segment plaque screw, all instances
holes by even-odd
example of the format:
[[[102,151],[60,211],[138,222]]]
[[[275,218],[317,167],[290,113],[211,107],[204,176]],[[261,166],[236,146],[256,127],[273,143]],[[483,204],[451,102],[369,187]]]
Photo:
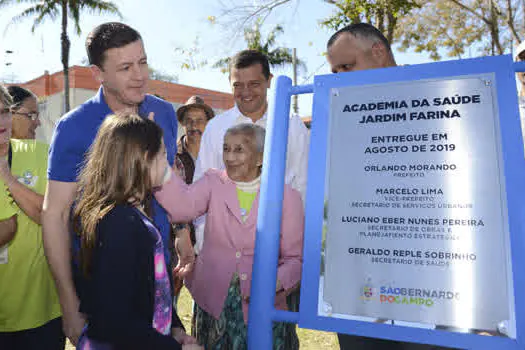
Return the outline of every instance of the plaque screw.
[[[497,326],[498,331],[503,334],[508,335],[509,333],[509,322],[508,320],[504,320],[504,321],[499,322]]]
[[[329,314],[327,315],[332,315],[332,306],[328,303],[325,302],[323,306],[325,313]]]
[[[485,81],[485,86],[491,86],[492,82],[489,80],[485,80],[484,83]]]
[[[333,89],[332,91],[332,95],[335,97],[339,96],[339,90],[337,89]]]

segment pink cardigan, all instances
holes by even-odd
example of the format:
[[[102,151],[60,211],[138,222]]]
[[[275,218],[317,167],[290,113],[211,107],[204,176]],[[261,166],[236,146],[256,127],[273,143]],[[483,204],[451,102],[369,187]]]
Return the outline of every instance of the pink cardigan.
[[[235,272],[239,275],[241,292],[243,297],[243,309],[245,323],[248,318],[248,299],[250,292],[259,196],[256,197],[245,223],[242,222],[235,184],[223,171],[209,169],[200,180],[190,185],[185,184],[176,174],[155,195],[160,204],[166,209],[172,222],[187,222],[207,213],[203,247],[192,272],[186,279],[186,285],[199,307],[218,319],[222,311],[230,282]],[[275,307],[281,310],[287,310],[286,295],[300,280],[302,257],[304,218],[303,204],[299,193],[286,184],[284,190],[280,248],[277,277],[285,290],[276,294]]]

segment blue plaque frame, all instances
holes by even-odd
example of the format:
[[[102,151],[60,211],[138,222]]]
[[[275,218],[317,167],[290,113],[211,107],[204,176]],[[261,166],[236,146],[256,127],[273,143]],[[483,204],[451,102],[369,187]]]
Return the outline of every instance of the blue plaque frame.
[[[250,349],[271,349],[272,341],[271,326],[273,321],[298,322],[300,327],[370,337],[469,349],[492,349],[525,350],[525,299],[518,297],[525,295],[525,274],[518,268],[525,266],[525,231],[520,220],[525,215],[524,190],[525,166],[515,78],[515,71],[525,71],[525,63],[514,63],[510,54],[505,56],[488,57],[338,74],[315,76],[313,85],[297,86],[293,87],[288,77],[278,77],[270,112],[267,130],[254,261],[248,330],[248,344]],[[322,234],[331,89],[352,86],[462,77],[492,72],[495,77],[497,106],[500,119],[500,136],[507,205],[513,287],[508,296],[515,314],[510,326],[515,326],[516,339],[383,324],[318,316],[319,278],[320,274]],[[305,219],[304,259],[302,277],[300,314],[273,309],[275,289],[286,153],[290,99],[293,94],[314,93],[307,185]]]

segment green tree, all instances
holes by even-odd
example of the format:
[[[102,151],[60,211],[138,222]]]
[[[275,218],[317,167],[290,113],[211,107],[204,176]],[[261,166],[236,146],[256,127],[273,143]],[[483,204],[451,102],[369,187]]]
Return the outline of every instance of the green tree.
[[[261,0],[248,2],[244,0],[230,0],[226,5],[225,1],[220,3],[223,4],[222,8],[217,16],[214,15],[208,16],[208,21],[213,24],[218,23],[222,24],[229,37],[234,39],[238,39],[238,36],[244,33],[246,28],[253,28],[264,23],[267,18],[271,15],[273,11],[284,6],[293,4],[298,2],[300,0]]]
[[[394,42],[395,34],[399,19],[408,14],[412,10],[420,6],[414,1],[398,0],[323,0],[335,6],[336,10],[332,16],[321,21],[321,25],[333,30],[337,30],[347,25],[365,22],[373,25],[381,31],[386,37],[390,43]]]
[[[265,39],[263,39],[260,28],[261,21],[257,21],[253,28],[246,28],[244,31],[244,38],[247,45],[247,49],[256,50],[266,55],[271,66],[284,66],[291,65],[293,62],[292,49],[281,47],[275,47],[277,37],[284,32],[283,27],[278,25],[273,28]],[[219,68],[224,72],[227,72],[230,59],[229,57],[221,59],[213,65],[214,67]],[[298,66],[304,69],[305,65],[301,60],[297,60]]]
[[[397,34],[403,50],[410,48],[418,52],[428,52],[433,60],[439,60],[444,52],[448,57],[462,58],[466,56],[491,55],[499,55],[512,50],[512,45],[523,41],[524,24],[525,18],[523,14],[523,1],[513,0],[430,0],[421,2],[421,7],[415,10],[410,17],[408,16],[402,19]]]
[[[60,17],[61,21],[61,60],[63,68],[64,78],[64,86],[65,108],[66,112],[70,110],[69,71],[69,62],[70,42],[68,34],[68,19],[72,20],[77,35],[81,34],[80,21],[80,14],[84,12],[95,14],[100,14],[104,13],[116,15],[121,18],[121,14],[117,6],[111,2],[98,0],[40,0],[0,0],[0,9],[9,5],[28,4],[28,7],[19,14],[12,18],[11,23],[16,23],[28,18],[33,18],[32,32],[47,19],[55,20]]]
[[[395,38],[395,33],[399,19],[409,14],[411,10],[420,6],[416,0],[318,0],[334,6],[334,12],[330,17],[320,20],[321,26],[328,28],[332,30],[336,30],[353,23],[359,23],[364,22],[372,24],[382,31],[391,43]],[[249,5],[245,3],[242,7],[238,1],[233,1],[229,7],[225,7],[218,16],[211,16],[214,22],[218,20],[230,28],[248,28],[253,26],[258,23],[261,24],[278,8],[286,5],[290,6],[298,4],[299,0],[261,0]]]
[[[334,12],[330,17],[320,20],[321,26],[335,30],[352,23],[366,22],[374,25],[382,31],[391,43],[399,43],[401,50],[413,49],[417,52],[427,52],[433,60],[440,60],[444,54],[450,57],[460,58],[484,55],[497,55],[511,51],[513,46],[525,39],[525,1],[521,0],[317,0],[334,5]],[[217,17],[213,17],[213,22],[220,22],[232,28],[251,26],[255,17],[266,19],[279,7],[298,4],[299,0],[260,0],[250,5],[240,6],[238,1],[230,0],[230,7],[225,7]]]
[[[192,43],[191,47],[176,47],[174,50],[178,61],[180,65],[181,70],[196,70],[202,68],[208,64],[207,60],[202,54],[202,50],[199,42],[199,38],[200,37],[196,36]],[[209,18],[210,23],[213,24],[213,19]]]

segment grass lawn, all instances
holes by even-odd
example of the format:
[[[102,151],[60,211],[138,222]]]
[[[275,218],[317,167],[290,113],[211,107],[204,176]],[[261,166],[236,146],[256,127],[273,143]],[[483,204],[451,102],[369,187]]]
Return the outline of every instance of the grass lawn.
[[[322,332],[303,329],[298,328],[298,334],[300,341],[300,348],[306,350],[324,350],[339,349],[336,335],[333,333]],[[178,304],[178,313],[185,327],[188,331],[192,328],[190,326],[192,311],[192,300],[187,290],[184,288],[182,289]],[[74,347],[68,343],[65,350],[74,350]]]

